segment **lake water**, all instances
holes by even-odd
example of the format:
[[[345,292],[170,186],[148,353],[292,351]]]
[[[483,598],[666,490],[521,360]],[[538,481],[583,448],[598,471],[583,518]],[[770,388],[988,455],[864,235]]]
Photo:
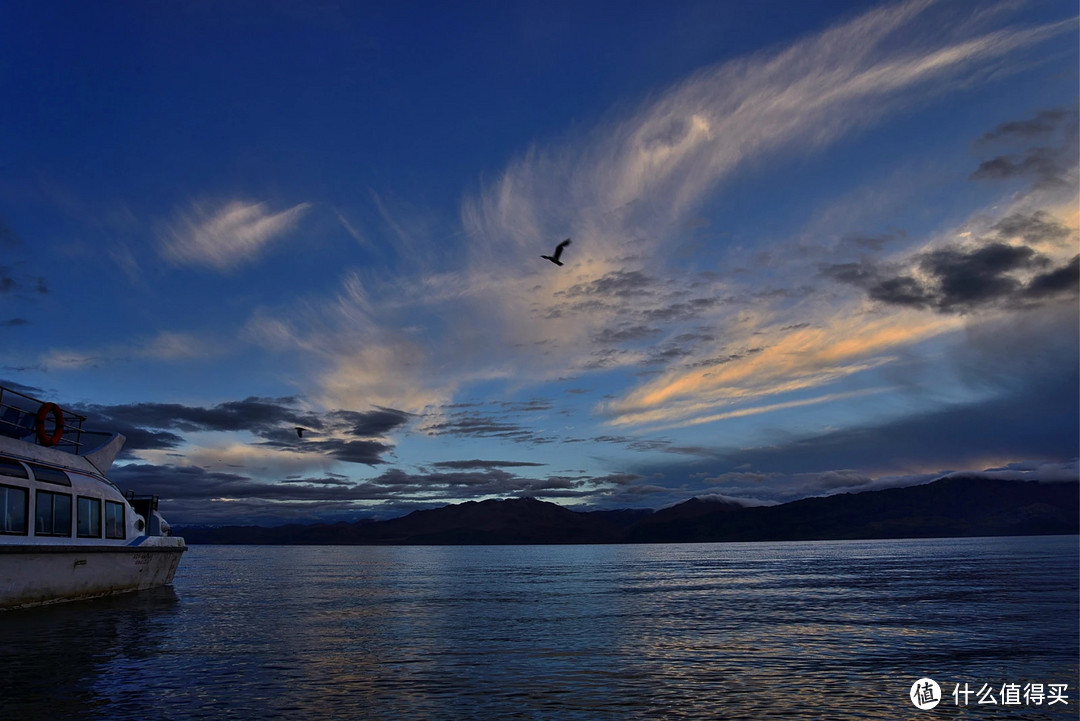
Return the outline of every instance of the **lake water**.
[[[663,719],[871,719],[942,718],[1077,719],[1080,664],[1080,541],[1067,537],[731,544],[454,547],[192,547],[184,556],[173,588],[96,601],[0,613],[0,719]],[[917,710],[908,695],[913,682],[927,676],[940,684],[942,700],[934,710]]]

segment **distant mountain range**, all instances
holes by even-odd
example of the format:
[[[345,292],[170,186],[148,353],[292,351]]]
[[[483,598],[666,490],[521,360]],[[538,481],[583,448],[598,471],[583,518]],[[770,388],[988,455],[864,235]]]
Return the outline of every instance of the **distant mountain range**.
[[[743,506],[737,503],[696,498],[661,510],[576,511],[532,498],[470,502],[414,512],[392,520],[280,526],[177,527],[173,530],[190,544],[450,545],[769,541],[1080,534],[1080,484],[1073,482],[1022,482],[958,475],[919,486],[809,498],[774,506]]]

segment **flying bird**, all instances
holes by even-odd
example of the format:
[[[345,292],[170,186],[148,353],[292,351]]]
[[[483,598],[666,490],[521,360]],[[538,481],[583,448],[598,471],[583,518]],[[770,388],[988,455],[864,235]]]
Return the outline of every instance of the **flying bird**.
[[[553,256],[543,255],[539,256],[550,261],[557,265],[562,266],[563,264],[560,260],[560,258],[564,248],[571,243],[571,239],[567,238],[556,246]]]
[[[307,429],[300,427],[295,427],[295,428],[298,438],[302,438],[303,436],[303,431]]]

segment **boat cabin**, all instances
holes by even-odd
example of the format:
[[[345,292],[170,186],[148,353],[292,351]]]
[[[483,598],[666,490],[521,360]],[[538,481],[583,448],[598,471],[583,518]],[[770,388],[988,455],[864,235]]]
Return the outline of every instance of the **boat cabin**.
[[[0,456],[0,544],[10,537],[33,538],[40,543],[94,543],[114,542],[123,545],[130,539],[146,535],[146,515],[151,515],[157,499],[138,499],[125,497],[115,485],[104,477]],[[131,500],[142,500],[143,514],[136,512]]]
[[[53,404],[45,404],[8,388],[0,387],[0,545],[20,544],[49,545],[128,545],[141,536],[169,536],[169,526],[157,512],[158,497],[127,495],[103,475],[124,442],[123,436],[83,430],[85,418]]]

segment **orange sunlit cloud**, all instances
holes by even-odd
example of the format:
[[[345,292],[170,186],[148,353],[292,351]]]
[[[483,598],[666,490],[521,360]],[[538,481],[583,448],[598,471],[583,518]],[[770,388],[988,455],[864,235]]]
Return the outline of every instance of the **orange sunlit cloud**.
[[[635,390],[603,408],[615,426],[660,423],[683,425],[699,422],[702,415],[715,415],[717,409],[735,402],[751,401],[791,391],[813,389],[890,361],[889,354],[933,337],[960,329],[964,321],[957,317],[933,316],[904,310],[884,317],[852,313],[821,326],[768,333],[773,339],[763,350],[719,366],[674,371]]]

